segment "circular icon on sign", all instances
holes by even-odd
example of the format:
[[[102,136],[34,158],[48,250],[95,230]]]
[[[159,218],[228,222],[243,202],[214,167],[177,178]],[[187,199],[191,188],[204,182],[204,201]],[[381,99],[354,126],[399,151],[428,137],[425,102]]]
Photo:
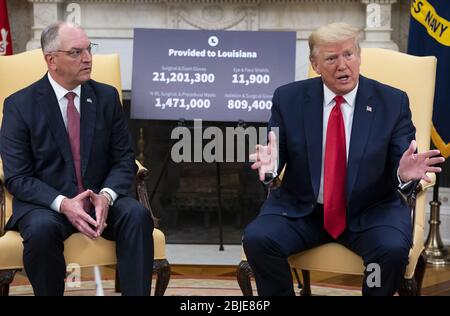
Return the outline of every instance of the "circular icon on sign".
[[[217,36],[210,36],[208,39],[208,44],[213,47],[217,46],[219,42],[219,40]]]

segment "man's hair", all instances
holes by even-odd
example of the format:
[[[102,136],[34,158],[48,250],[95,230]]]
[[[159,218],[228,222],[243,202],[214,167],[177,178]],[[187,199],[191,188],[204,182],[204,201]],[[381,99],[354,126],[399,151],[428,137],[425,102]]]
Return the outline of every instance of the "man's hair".
[[[51,24],[44,28],[41,34],[41,47],[44,54],[55,51],[60,48],[59,31],[63,26],[68,26],[78,28],[82,28],[75,24],[68,22],[62,21],[58,21]]]
[[[320,27],[313,31],[309,37],[308,41],[310,50],[310,61],[317,53],[318,47],[323,45],[332,44],[344,41],[350,39],[354,39],[355,43],[355,47],[360,51],[359,38],[360,33],[360,29],[343,22],[335,22]]]

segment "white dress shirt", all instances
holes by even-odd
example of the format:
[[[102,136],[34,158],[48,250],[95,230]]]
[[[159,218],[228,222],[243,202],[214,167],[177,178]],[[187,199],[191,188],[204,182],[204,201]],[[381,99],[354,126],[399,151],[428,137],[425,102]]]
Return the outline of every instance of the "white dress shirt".
[[[325,85],[323,85],[324,91],[323,116],[323,128],[322,149],[321,172],[320,184],[318,197],[317,202],[323,204],[323,189],[324,167],[324,163],[326,143],[326,139],[328,123],[329,117],[332,110],[336,103],[334,99],[336,95]],[[341,110],[343,117],[345,130],[346,146],[346,153],[347,161],[348,163],[348,158],[353,118],[354,113],[356,96],[358,87],[358,83],[355,88],[348,93],[343,95],[344,101],[341,106]]]
[[[66,89],[59,84],[51,77],[50,73],[48,73],[48,78],[57,98],[64,124],[67,129],[67,111],[68,101],[65,97],[68,92],[75,92],[74,104],[77,110],[81,116],[80,105],[81,85],[77,86],[77,87],[70,91]],[[63,195],[58,195],[53,201],[49,207],[54,210],[59,212],[61,204],[64,198],[67,198]],[[104,191],[108,193],[112,198],[113,202],[116,200],[118,195],[114,191],[109,188],[103,188],[100,192]]]

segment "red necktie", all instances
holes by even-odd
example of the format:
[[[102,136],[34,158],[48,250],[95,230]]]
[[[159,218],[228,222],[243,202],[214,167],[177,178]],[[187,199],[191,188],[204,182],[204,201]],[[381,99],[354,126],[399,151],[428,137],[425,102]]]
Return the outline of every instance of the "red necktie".
[[[69,139],[75,170],[77,181],[78,194],[85,191],[82,184],[81,167],[80,142],[80,115],[74,104],[74,99],[76,95],[74,92],[68,92],[65,97],[66,97],[68,101],[67,110],[67,128]],[[90,207],[90,202],[88,198],[83,200],[83,202],[85,211],[89,211]]]
[[[346,145],[344,121],[340,107],[345,100],[342,96],[337,96],[333,99],[337,102],[331,112],[328,122],[326,141],[324,168],[324,228],[335,239],[343,232],[346,226],[346,201],[345,194],[346,172]]]

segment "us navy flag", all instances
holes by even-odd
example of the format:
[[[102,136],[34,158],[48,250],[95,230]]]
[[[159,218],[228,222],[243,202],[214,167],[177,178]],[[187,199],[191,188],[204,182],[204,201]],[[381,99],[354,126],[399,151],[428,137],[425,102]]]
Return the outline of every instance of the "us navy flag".
[[[434,0],[413,0],[411,3],[411,14],[408,44],[408,53],[412,55],[423,56],[434,56],[438,59],[437,66],[436,81],[433,116],[432,139],[433,143],[441,152],[444,157],[450,156],[450,53],[450,1]]]

